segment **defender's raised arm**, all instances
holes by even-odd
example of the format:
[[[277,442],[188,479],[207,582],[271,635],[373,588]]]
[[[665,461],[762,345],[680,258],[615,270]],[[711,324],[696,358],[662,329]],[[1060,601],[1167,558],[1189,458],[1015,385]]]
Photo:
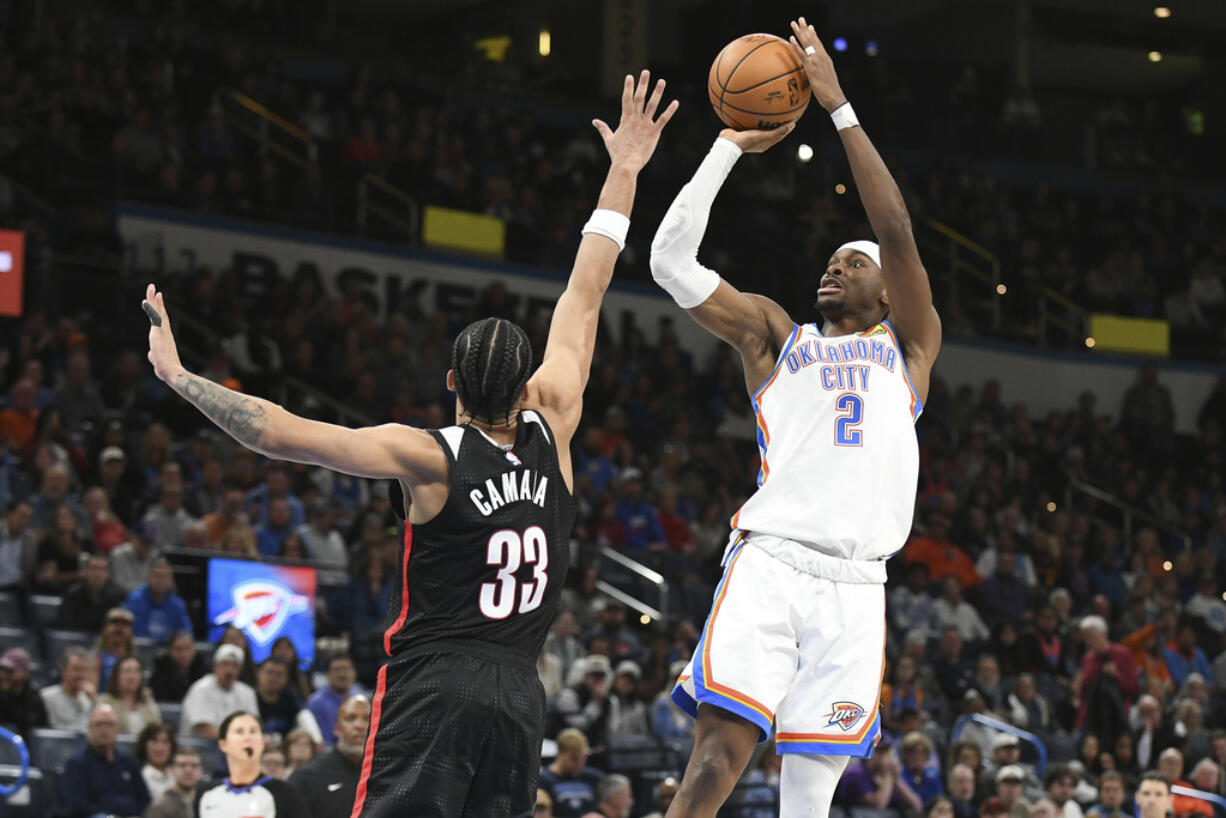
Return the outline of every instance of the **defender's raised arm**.
[[[589,376],[601,304],[612,277],[617,257],[624,246],[637,184],[637,176],[653,154],[662,131],[680,104],[675,100],[656,118],[655,114],[663,97],[665,82],[658,79],[649,98],[650,72],[644,69],[637,81],[628,74],[623,87],[621,119],[615,132],[604,121],[593,120],[612,161],[595,211],[585,228],[566,290],[556,305],[541,366],[529,383],[529,392],[541,406],[555,415],[551,420],[560,437],[570,438],[580,419],[582,394]]]

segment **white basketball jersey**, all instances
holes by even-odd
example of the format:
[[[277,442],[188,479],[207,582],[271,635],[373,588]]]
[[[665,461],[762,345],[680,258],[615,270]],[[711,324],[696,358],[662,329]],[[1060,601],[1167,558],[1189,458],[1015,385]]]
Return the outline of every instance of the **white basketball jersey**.
[[[919,454],[914,424],[923,406],[905,368],[902,352],[892,326],[887,321],[866,331],[838,337],[824,337],[815,323],[798,326],[781,352],[772,376],[752,396],[762,461],[757,490],[732,519],[733,528],[763,533],[810,544],[831,556],[859,560],[881,560],[902,548],[911,528],[917,487]]]

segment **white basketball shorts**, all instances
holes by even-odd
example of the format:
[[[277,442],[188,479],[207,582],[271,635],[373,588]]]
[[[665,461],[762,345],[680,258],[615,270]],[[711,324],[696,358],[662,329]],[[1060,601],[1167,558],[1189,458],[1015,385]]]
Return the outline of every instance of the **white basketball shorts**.
[[[857,562],[828,557],[796,543],[755,533],[746,538],[737,532],[727,554],[723,578],[716,589],[712,608],[693,656],[670,695],[682,710],[696,718],[699,702],[721,707],[759,726],[764,742],[774,727],[778,752],[870,757],[880,732],[879,705],[885,646],[885,561]]]

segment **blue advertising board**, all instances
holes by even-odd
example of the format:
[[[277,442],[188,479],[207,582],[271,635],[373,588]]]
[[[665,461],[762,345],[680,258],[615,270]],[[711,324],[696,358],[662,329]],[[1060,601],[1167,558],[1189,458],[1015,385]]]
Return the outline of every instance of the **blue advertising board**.
[[[209,637],[215,644],[229,624],[245,632],[250,644],[254,661],[258,663],[270,654],[273,643],[281,636],[288,636],[296,648],[303,669],[308,669],[314,659],[315,629],[316,568],[281,566],[248,561],[213,558],[209,560],[207,613],[209,620]]]

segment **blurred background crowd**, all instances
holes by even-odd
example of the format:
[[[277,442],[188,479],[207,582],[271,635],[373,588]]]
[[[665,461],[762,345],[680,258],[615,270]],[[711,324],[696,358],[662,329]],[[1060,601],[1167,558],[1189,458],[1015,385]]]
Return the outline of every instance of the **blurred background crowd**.
[[[373,684],[403,540],[384,485],[257,457],[223,437],[154,378],[146,363],[139,273],[128,269],[107,205],[116,198],[339,232],[373,231],[356,220],[358,180],[373,172],[421,201],[504,217],[509,261],[566,270],[604,170],[597,140],[579,125],[566,80],[533,63],[460,58],[412,31],[409,56],[354,50],[359,27],[329,3],[230,2],[215,4],[99,2],[60,15],[19,1],[0,5],[0,225],[22,230],[44,274],[28,274],[27,314],[0,324],[0,458],[1,721],[27,737],[46,774],[63,773],[56,808],[87,816],[65,767],[115,746],[141,760],[149,806],[216,773],[215,727],[235,705],[257,711],[273,741],[265,769],[285,778],[323,751],[361,759],[360,712],[342,736],[345,701]],[[939,363],[920,422],[921,480],[912,539],[889,567],[889,638],[879,711],[885,737],[873,758],[851,766],[834,802],[839,810],[1048,818],[1129,815],[1137,777],[1149,768],[1203,791],[1226,796],[1226,377],[1197,409],[1195,433],[1176,433],[1173,401],[1156,364],[1142,365],[1119,406],[1084,392],[1075,404],[1038,416],[995,381],[970,383]],[[667,695],[699,637],[734,513],[753,486],[759,465],[752,415],[737,357],[724,345],[696,358],[668,322],[601,333],[574,453],[578,514],[565,601],[537,666],[550,703],[539,814],[639,816],[667,807],[694,730]],[[1172,322],[1178,353],[1219,362],[1226,353],[1224,196],[1187,186],[1190,176],[1215,177],[1178,96],[1155,102],[1043,92],[985,68],[912,63],[862,51],[839,59],[848,95],[893,162],[915,219],[935,217],[992,250],[1011,293],[1050,289],[1086,307]],[[549,316],[515,307],[513,275],[487,288],[469,312],[374,311],[356,287],[332,295],[308,274],[248,295],[232,268],[158,275],[190,365],[210,378],[328,420],[337,416],[332,403],[283,391],[285,379],[303,380],[361,417],[434,428],[453,422],[452,398],[444,387],[452,337],[470,320],[492,314],[520,321],[541,351]],[[868,233],[841,160],[819,144],[817,161],[801,164],[788,144],[730,181],[703,249],[711,265],[809,316],[813,284],[803,275],[848,235]],[[211,555],[320,568],[317,662],[305,670],[287,639],[257,668],[237,628],[210,643],[199,565]],[[717,131],[688,73],[674,82],[687,102],[649,169],[620,278],[645,281],[650,230]],[[308,132],[319,153],[302,167],[264,150],[238,130],[224,92],[234,90]],[[1094,134],[1096,163],[1124,175],[1139,193],[1025,179],[1007,161],[1084,162],[1084,146],[1064,132],[1074,109]],[[977,293],[954,289],[941,309],[948,335],[1040,340],[1030,299],[1007,301],[1003,326],[990,326]],[[780,762],[768,743],[747,772],[728,815],[774,815]],[[662,624],[601,590],[606,584],[656,605],[656,591],[606,549],[660,573],[670,585]],[[1178,815],[1221,811],[1206,801],[1176,799]],[[1069,487],[1085,482],[1123,502],[1095,501]],[[293,48],[336,53],[329,63],[293,58]],[[526,102],[502,91],[517,85],[545,91]],[[462,77],[462,94],[439,80]]]

